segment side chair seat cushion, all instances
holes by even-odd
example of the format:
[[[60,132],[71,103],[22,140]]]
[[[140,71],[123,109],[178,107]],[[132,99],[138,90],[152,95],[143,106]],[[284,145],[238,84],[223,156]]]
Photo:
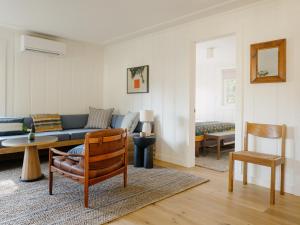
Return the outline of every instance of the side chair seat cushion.
[[[80,162],[76,161],[66,157],[60,156],[55,156],[53,162],[54,166],[59,169],[63,171],[65,171],[72,174],[83,176],[84,174],[84,169],[81,165],[80,167]],[[120,163],[115,163],[111,165],[104,168],[94,169],[90,169],[89,172],[89,178],[95,178],[100,176],[105,175],[122,167],[122,162],[118,162]]]

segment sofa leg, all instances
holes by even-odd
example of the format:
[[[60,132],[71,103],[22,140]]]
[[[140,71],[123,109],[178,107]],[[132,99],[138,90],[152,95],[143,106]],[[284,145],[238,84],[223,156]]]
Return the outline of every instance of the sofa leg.
[[[85,208],[86,208],[90,207],[88,206],[89,192],[89,186],[86,184],[84,184],[84,204]]]

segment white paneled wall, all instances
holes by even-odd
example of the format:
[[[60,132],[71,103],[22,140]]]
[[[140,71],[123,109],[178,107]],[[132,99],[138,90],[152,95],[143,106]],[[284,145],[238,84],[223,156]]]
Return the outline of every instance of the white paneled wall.
[[[236,143],[237,149],[242,149],[242,124],[246,121],[250,121],[279,124],[286,123],[288,127],[286,188],[288,192],[300,195],[300,105],[299,101],[300,91],[300,69],[299,65],[300,53],[300,21],[300,1],[292,0],[272,0],[261,2],[246,8],[221,15],[214,16],[182,25],[134,39],[125,41],[107,46],[104,51],[103,103],[105,107],[117,107],[123,114],[129,110],[137,111],[143,108],[149,108],[155,110],[156,120],[156,130],[159,141],[157,147],[158,152],[157,157],[161,159],[187,166],[193,165],[194,155],[193,129],[194,119],[192,112],[194,106],[195,86],[195,43],[231,34],[236,34],[237,40],[237,55],[238,99],[236,112],[237,130]],[[250,84],[249,80],[250,44],[277,39],[287,37],[287,82],[274,84]],[[126,67],[150,64],[150,94],[126,95]],[[250,167],[250,182],[268,186],[269,170],[262,167]],[[258,140],[256,145],[273,153],[278,153],[278,144],[274,145],[264,140]],[[236,168],[238,178],[242,175],[239,163]]]
[[[184,63],[181,59],[182,54],[186,54],[186,63],[190,53],[185,51],[185,48],[176,47],[176,42],[167,41],[175,35],[171,32],[165,34],[145,38],[141,38],[135,41],[109,47],[105,50],[104,69],[104,107],[115,107],[122,113],[129,111],[138,111],[142,109],[153,109],[155,113],[155,117],[156,121],[155,130],[158,137],[156,155],[163,160],[175,162],[179,164],[186,165],[186,156],[184,150],[188,149],[186,141],[189,134],[185,132],[189,126],[189,102],[185,102],[189,97],[189,86],[188,71],[185,70]],[[141,65],[150,65],[150,94],[126,94],[126,69],[129,67],[138,66]],[[184,39],[179,39],[180,45]]]
[[[6,40],[2,39],[0,39],[0,102],[3,104],[0,104],[0,115],[4,115],[5,113],[6,95],[6,49],[7,45]]]
[[[209,121],[235,122],[235,114],[236,108],[235,104],[228,105],[224,105],[223,70],[230,69],[234,71],[236,68],[236,37],[233,35],[229,36],[223,37],[220,38],[198,43],[196,47],[196,99],[195,103],[196,115],[196,121],[202,122]],[[210,58],[207,57],[207,49],[213,48],[213,56]],[[233,72],[233,79],[235,74]]]
[[[2,80],[6,78],[6,89],[1,89],[0,94],[0,99],[1,103],[5,100],[6,104],[2,105],[0,109],[1,115],[28,115],[34,113],[57,113],[66,114],[87,113],[89,105],[98,107],[102,106],[102,51],[99,47],[84,43],[64,40],[67,46],[67,54],[63,56],[55,56],[47,54],[31,52],[20,52],[20,34],[12,30],[0,28],[0,65],[4,63],[8,68],[3,67],[5,71],[3,76],[3,68],[0,66],[0,72],[1,88],[3,83]],[[4,53],[3,48],[6,43],[6,50]],[[7,96],[3,98],[3,95]]]

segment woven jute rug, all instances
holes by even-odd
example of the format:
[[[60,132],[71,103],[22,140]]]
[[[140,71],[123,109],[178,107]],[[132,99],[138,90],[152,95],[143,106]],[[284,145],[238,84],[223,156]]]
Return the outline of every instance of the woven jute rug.
[[[90,187],[90,194],[89,209],[85,209],[83,205],[83,187],[77,183],[57,175],[54,176],[54,189],[52,196],[48,195],[48,180],[47,178],[40,181],[28,183],[19,181],[19,177],[21,173],[21,167],[8,169],[0,171],[0,224],[11,225],[35,224],[36,225],[43,224],[52,225],[56,224],[77,225],[89,224],[93,225],[106,223],[150,204],[171,196],[208,181],[209,180],[172,169],[162,168],[145,169],[129,166],[128,171],[128,186],[123,189],[123,180],[121,175],[115,177],[98,184]],[[45,175],[48,173],[47,164],[43,162],[42,170]]]

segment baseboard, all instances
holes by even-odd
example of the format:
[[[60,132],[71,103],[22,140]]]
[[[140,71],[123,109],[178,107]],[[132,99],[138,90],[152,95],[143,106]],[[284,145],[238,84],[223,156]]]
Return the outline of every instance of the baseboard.
[[[179,165],[185,167],[189,167],[189,165],[187,165],[186,161],[182,160],[178,160],[177,156],[176,158],[175,158],[169,155],[162,154],[156,153],[155,155],[155,159],[162,161],[163,161],[174,164]]]

